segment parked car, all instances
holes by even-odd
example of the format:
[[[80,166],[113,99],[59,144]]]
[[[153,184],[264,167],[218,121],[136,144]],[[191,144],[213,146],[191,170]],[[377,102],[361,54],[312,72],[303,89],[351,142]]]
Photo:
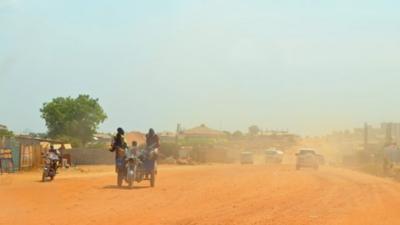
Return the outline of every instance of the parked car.
[[[283,160],[283,152],[275,149],[270,149],[265,151],[265,162],[268,164],[281,164]]]
[[[394,145],[390,145],[383,148],[383,166],[384,172],[386,175],[394,177],[396,180],[400,180],[400,150],[398,146]]]
[[[246,151],[247,152],[242,152],[241,155],[241,164],[254,164],[254,159],[253,154],[252,152]]]
[[[296,169],[298,170],[302,168],[311,168],[318,169],[319,167],[318,157],[314,149],[300,149],[298,153],[295,155],[297,156]]]

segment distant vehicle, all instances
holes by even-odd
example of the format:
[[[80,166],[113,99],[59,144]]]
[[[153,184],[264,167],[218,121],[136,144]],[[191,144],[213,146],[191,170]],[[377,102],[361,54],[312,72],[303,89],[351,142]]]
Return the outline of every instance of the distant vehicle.
[[[398,146],[394,144],[392,145],[386,146],[384,149],[384,156],[383,163],[384,173],[389,176],[391,176],[398,180],[400,180],[400,150]]]
[[[325,165],[326,161],[325,162],[325,157],[324,156],[320,154],[316,154],[316,155],[319,165]]]
[[[265,162],[268,164],[281,164],[283,160],[283,152],[275,149],[269,149],[265,151]]]
[[[254,164],[253,153],[251,152],[245,151],[247,152],[242,152],[241,155],[241,164]]]
[[[296,169],[298,170],[302,168],[313,168],[317,170],[319,167],[318,157],[314,149],[302,149],[295,155],[297,156]]]

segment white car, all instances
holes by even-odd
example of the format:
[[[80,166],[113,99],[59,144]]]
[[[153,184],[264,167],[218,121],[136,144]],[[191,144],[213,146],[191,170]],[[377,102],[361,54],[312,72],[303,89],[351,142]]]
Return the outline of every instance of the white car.
[[[275,149],[269,149],[265,151],[265,162],[268,164],[281,164],[283,160],[283,152]]]

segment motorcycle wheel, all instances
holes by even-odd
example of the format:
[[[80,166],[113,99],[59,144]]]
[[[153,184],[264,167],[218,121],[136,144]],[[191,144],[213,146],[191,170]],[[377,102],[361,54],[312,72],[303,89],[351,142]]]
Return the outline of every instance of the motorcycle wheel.
[[[134,176],[128,179],[128,186],[129,188],[133,188],[134,184],[133,186],[134,180]]]
[[[118,172],[117,179],[117,183],[118,187],[121,187],[123,182],[123,179],[124,177],[122,172]]]
[[[50,179],[52,182],[54,180],[54,176],[51,176]]]
[[[133,184],[135,180],[135,172],[133,169],[133,174],[131,175],[129,175],[129,169],[127,172],[127,180],[128,186],[129,188],[133,188]]]
[[[128,187],[131,188],[133,187],[133,181],[130,179],[128,179]]]
[[[153,170],[150,174],[150,186],[153,187],[155,186],[155,171]]]
[[[45,182],[46,180],[46,175],[44,171],[42,174],[42,182]]]

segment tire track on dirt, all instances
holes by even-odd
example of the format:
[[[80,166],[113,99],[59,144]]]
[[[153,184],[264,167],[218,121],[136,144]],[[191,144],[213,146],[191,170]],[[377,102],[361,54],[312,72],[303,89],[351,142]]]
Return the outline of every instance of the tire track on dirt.
[[[21,178],[14,176],[12,184],[0,186],[2,204],[10,206],[0,212],[0,224],[31,225],[47,224],[68,225],[74,224],[97,225],[151,224],[172,225],[214,225],[219,224],[246,225],[305,224],[321,225],[378,224],[399,224],[400,218],[396,210],[400,202],[400,185],[390,180],[378,178],[348,170],[323,168],[319,171],[309,170],[296,171],[293,166],[287,165],[275,167],[260,165],[252,166],[230,165],[211,165],[203,166],[161,168],[155,188],[147,188],[147,182],[132,190],[115,188],[115,176],[108,173],[104,176],[96,172],[90,177],[90,173],[83,176],[65,175],[61,174],[55,182],[43,184],[38,182],[30,182],[27,177]]]

